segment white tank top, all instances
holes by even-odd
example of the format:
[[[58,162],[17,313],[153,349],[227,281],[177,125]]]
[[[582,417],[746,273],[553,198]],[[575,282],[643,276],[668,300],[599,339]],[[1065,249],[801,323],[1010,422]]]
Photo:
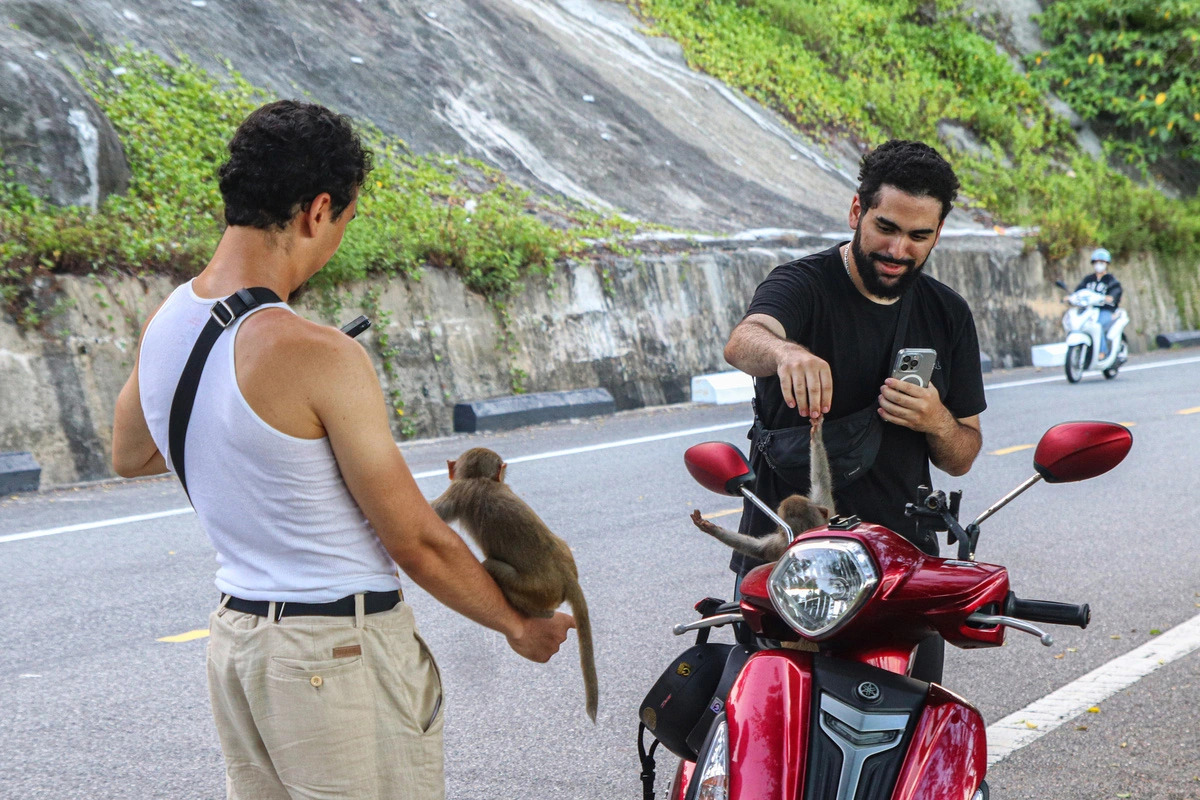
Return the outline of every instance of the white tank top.
[[[387,591],[400,588],[398,569],[345,485],[328,439],[301,439],[273,429],[252,410],[237,386],[233,344],[242,321],[263,308],[290,308],[283,303],[265,305],[243,316],[218,338],[203,371],[185,440],[189,495],[202,525],[217,552],[216,585],[220,591],[244,599],[319,603],[364,591]],[[190,281],[175,290],[149,324],[141,345],[138,375],[142,408],[153,440],[171,468],[168,440],[169,413],[177,382],[215,300],[197,297]]]

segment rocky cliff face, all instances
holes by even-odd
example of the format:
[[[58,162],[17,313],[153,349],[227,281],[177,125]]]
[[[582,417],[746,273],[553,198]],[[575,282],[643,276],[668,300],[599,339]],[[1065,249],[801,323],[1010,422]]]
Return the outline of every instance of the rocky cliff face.
[[[127,43],[173,59],[183,52],[219,76],[227,63],[254,83],[284,97],[305,96],[374,123],[422,152],[464,152],[498,165],[516,179],[543,191],[562,193],[595,207],[619,209],[639,219],[692,229],[725,231],[772,226],[825,230],[840,221],[854,170],[852,153],[830,158],[784,128],[773,115],[715,80],[688,70],[675,43],[643,36],[623,3],[606,0],[358,0],[325,4],[288,0],[8,0],[0,5],[0,61],[18,65],[43,95],[52,96],[70,79],[61,66],[81,66],[81,54]],[[0,82],[0,99],[9,113],[25,116],[68,140],[80,127],[71,114],[85,107],[75,86],[60,108],[33,99],[25,105]],[[23,165],[37,160],[19,148],[29,132],[0,127],[0,149]],[[56,168],[48,151],[38,163],[52,184],[75,185],[78,170]],[[101,163],[88,191],[102,194],[121,172]],[[104,123],[88,108],[89,122],[110,142]],[[80,132],[77,150],[92,148]]]
[[[596,386],[608,388],[621,408],[687,401],[692,375],[729,369],[721,357],[724,343],[758,283],[777,264],[831,245],[828,239],[789,237],[753,243],[729,240],[671,251],[571,264],[555,280],[534,279],[510,305],[512,353],[499,346],[503,332],[493,308],[449,273],[432,269],[421,280],[351,285],[339,323],[355,315],[363,298],[378,293],[376,326],[361,337],[374,359],[385,390],[404,402],[405,416],[394,423],[397,436],[406,427],[418,436],[450,433],[454,402],[511,394],[511,368],[522,370],[530,392]],[[27,332],[4,320],[0,327],[0,451],[31,450],[43,468],[46,485],[107,476],[114,401],[131,368],[141,322],[173,288],[167,280],[65,278],[61,286],[68,308],[45,332]],[[1064,274],[1072,281],[1087,268],[1083,262],[1047,265],[1037,252],[1025,253],[1019,238],[945,237],[928,270],[964,295],[974,309],[982,347],[998,365],[1028,364],[1031,344],[1058,340],[1063,309],[1051,279]],[[1160,290],[1153,262],[1123,268],[1136,349],[1152,334],[1177,325],[1173,300]],[[304,315],[321,320],[322,310],[301,306]],[[387,333],[389,355],[383,359],[380,334]]]

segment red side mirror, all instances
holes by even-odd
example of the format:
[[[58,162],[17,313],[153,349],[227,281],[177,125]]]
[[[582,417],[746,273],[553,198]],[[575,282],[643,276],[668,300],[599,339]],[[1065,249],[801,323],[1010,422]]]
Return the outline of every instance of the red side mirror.
[[[1132,434],[1128,428],[1114,423],[1102,422],[1069,422],[1053,426],[1042,436],[1034,455],[1034,469],[1049,483],[1074,482],[1098,476],[1112,469],[1124,459],[1132,446]]]
[[[727,442],[707,442],[692,446],[684,454],[685,464],[689,472],[702,486],[716,493],[741,497],[741,488],[755,480],[755,475],[749,463],[739,448]]]

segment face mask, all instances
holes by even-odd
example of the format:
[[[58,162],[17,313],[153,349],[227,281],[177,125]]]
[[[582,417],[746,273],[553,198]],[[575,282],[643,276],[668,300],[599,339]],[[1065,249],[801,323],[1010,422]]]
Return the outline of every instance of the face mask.
[[[1098,274],[1105,272],[1108,266],[1106,262],[1100,261],[1094,261],[1093,264],[1094,271]]]

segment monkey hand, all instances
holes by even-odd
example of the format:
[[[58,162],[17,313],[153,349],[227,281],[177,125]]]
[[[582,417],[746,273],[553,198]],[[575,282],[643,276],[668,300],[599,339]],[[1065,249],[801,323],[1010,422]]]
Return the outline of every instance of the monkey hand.
[[[712,533],[711,529],[716,527],[713,523],[703,518],[701,512],[697,509],[691,513],[691,518],[695,526],[706,533]]]
[[[519,634],[507,636],[508,642],[513,651],[525,658],[540,663],[545,663],[557,652],[567,636],[567,631],[575,627],[574,616],[561,612],[556,612],[552,617],[546,618],[525,617],[523,627]]]
[[[935,386],[920,387],[915,384],[891,378],[887,378],[879,396],[880,415],[884,420],[926,434],[937,434],[956,424],[956,420],[946,407],[942,404],[938,390]]]

